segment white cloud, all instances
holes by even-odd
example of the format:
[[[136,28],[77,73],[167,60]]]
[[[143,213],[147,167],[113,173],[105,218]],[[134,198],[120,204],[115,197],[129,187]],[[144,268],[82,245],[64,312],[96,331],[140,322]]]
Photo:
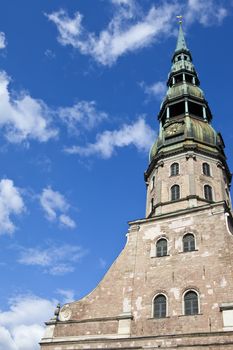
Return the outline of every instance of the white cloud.
[[[138,3],[134,0],[110,0],[112,4],[116,6],[115,10],[118,14],[118,18],[121,20],[123,18],[129,18],[129,19],[137,16],[137,14],[139,14],[140,7]],[[115,18],[117,17],[116,15]]]
[[[0,32],[0,49],[2,49],[6,48],[7,42],[6,41],[6,37],[4,32]]]
[[[62,214],[59,216],[59,220],[61,224],[65,226],[70,228],[74,228],[76,227],[76,223],[68,216],[64,214]]]
[[[17,143],[21,142],[27,139],[33,139],[42,142],[46,141],[51,138],[54,138],[57,134],[57,130],[50,128],[50,112],[46,105],[40,100],[33,99],[29,94],[22,92],[16,97],[10,93],[9,88],[10,79],[5,72],[0,72],[0,127],[4,128],[5,136],[10,142]]]
[[[9,310],[0,312],[0,349],[9,350],[39,350],[39,346],[38,344],[44,332],[44,326],[43,328],[44,321],[48,320],[52,317],[57,301],[44,299],[34,296],[22,296],[9,301]]]
[[[78,132],[78,126],[82,125],[81,126],[88,130],[91,129],[104,120],[108,118],[107,113],[97,110],[95,101],[81,101],[70,107],[64,107],[58,109],[58,114],[61,119],[65,122],[69,130],[73,131]]]
[[[10,79],[5,72],[0,71],[0,128],[2,128],[5,136],[8,141],[14,143],[18,143],[30,140],[36,140],[42,142],[48,141],[49,139],[54,138],[58,135],[58,129],[51,125],[53,116],[59,117],[66,125],[69,131],[78,133],[81,127],[89,130],[93,128],[108,117],[107,113],[97,109],[95,101],[81,101],[76,103],[70,107],[62,107],[55,109],[50,108],[41,100],[33,99],[28,93],[22,92],[16,95],[11,93],[9,87]]]
[[[155,133],[145,121],[143,117],[140,117],[135,123],[130,125],[124,124],[121,129],[112,131],[105,131],[101,134],[97,135],[97,140],[95,143],[89,144],[83,147],[81,146],[74,146],[70,148],[65,149],[66,152],[72,154],[78,154],[82,156],[88,156],[92,155],[97,154],[104,158],[110,158],[113,154],[115,149],[125,147],[130,145],[134,145],[138,150],[143,151],[148,151],[151,145],[155,138]]]
[[[20,264],[31,265],[43,266],[42,267],[53,265],[52,264],[53,257],[49,256],[49,251],[52,249],[48,250],[44,250],[36,248],[27,248],[29,249],[24,249],[21,251],[21,255],[19,259]]]
[[[51,50],[50,49],[46,49],[44,53],[47,58],[50,59],[55,59],[56,58],[56,54]]]
[[[71,45],[75,47],[76,47],[76,38],[77,38],[81,35],[83,30],[81,22],[82,22],[82,15],[78,12],[75,13],[73,18],[70,18],[66,12],[67,11],[61,10],[60,11],[49,14],[47,14],[48,19],[54,22],[57,26],[60,35],[58,38],[61,44],[66,45],[70,44]]]
[[[75,263],[80,262],[83,257],[87,254],[87,250],[86,250],[79,246],[73,245],[64,244],[59,246],[55,245],[52,245],[47,248],[20,248],[20,256],[18,260],[19,263],[30,266],[38,266],[42,268],[44,272],[53,275],[63,275],[67,273],[75,271]]]
[[[56,293],[62,296],[63,298],[62,303],[68,303],[73,302],[75,298],[75,294],[74,290],[66,289],[57,289]]]
[[[59,192],[57,191],[53,191],[50,187],[43,189],[42,193],[40,196],[40,203],[42,207],[45,212],[47,219],[51,221],[57,221],[62,225],[68,228],[76,228],[76,224],[68,215],[64,214],[69,210],[70,206],[63,195]]]
[[[222,5],[213,0],[188,0],[187,5],[187,9],[185,17],[185,21],[191,23],[195,21],[199,21],[202,25],[207,26],[209,26],[215,24],[220,24],[228,14],[228,12],[226,8]]]
[[[158,99],[161,99],[165,95],[167,87],[166,88],[166,83],[162,81],[160,81],[150,85],[146,85],[145,82],[142,82],[139,84],[146,94],[150,97],[154,97]]]
[[[162,34],[170,35],[172,24],[172,18],[178,9],[177,4],[167,4],[156,8],[153,5],[146,15],[138,15],[142,11],[137,12],[132,5],[133,1],[114,1],[118,4],[116,13],[105,29],[100,32],[98,36],[93,33],[87,32],[82,25],[82,15],[77,11],[71,19],[66,12],[62,10],[47,15],[49,19],[56,24],[59,34],[58,40],[63,45],[70,45],[79,50],[83,54],[90,55],[98,62],[104,65],[112,65],[122,54],[142,48],[149,45]]]
[[[195,21],[197,21],[204,25],[210,25],[220,23],[227,16],[227,9],[222,5],[213,0],[188,0],[181,2],[176,0],[169,2],[164,2],[156,7],[153,4],[147,13],[143,13],[142,9],[138,10],[139,4],[132,0],[110,0],[115,6],[115,12],[107,27],[97,34],[88,31],[83,27],[82,22],[83,17],[81,13],[77,12],[71,18],[64,9],[47,15],[48,19],[56,25],[59,33],[58,40],[62,45],[70,45],[81,52],[82,54],[89,55],[101,64],[110,66],[115,63],[120,56],[125,54],[145,47],[164,36],[168,37],[173,34],[175,23],[174,19],[177,13],[185,13],[185,23],[189,24]]]
[[[133,3],[133,0],[112,0],[110,1],[114,4],[120,5],[124,4],[125,5],[129,5]]]
[[[62,275],[64,275],[68,273],[74,272],[75,269],[74,266],[69,265],[67,264],[63,264],[62,263],[55,265],[51,266],[49,270],[45,271],[48,273],[55,276]]]
[[[14,186],[13,180],[8,179],[4,179],[0,181],[0,234],[12,234],[16,228],[11,218],[12,215],[20,215],[25,209],[23,199],[18,188]]]

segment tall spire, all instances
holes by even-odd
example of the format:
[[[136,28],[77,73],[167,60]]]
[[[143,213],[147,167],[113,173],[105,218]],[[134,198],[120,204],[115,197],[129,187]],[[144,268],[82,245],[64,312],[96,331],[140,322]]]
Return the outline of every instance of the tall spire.
[[[191,53],[186,44],[182,26],[182,16],[178,16],[179,22],[179,30],[176,48],[172,58],[172,65],[170,73],[168,77],[167,85],[168,87],[167,93],[162,103],[158,116],[161,123],[161,127],[165,127],[169,123],[173,122],[179,118],[181,119],[190,116],[202,121],[210,122],[212,118],[211,112],[203,92],[199,86],[200,82],[192,60]]]
[[[185,51],[189,51],[186,44],[184,35],[182,25],[182,16],[177,16],[178,19],[179,17],[179,31],[177,43],[175,52]]]

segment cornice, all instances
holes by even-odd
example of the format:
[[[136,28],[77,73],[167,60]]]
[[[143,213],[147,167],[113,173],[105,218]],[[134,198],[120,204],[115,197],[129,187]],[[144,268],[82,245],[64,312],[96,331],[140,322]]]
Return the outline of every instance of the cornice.
[[[157,156],[153,158],[147,169],[144,174],[144,178],[146,182],[148,178],[153,170],[156,166],[159,161],[165,160],[165,159],[178,154],[183,154],[187,153],[187,157],[188,156],[188,152],[192,151],[195,154],[201,154],[214,159],[218,160],[223,163],[224,167],[225,167],[229,180],[231,180],[231,174],[228,166],[226,160],[225,154],[221,154],[218,148],[213,146],[212,147],[212,148],[216,150],[216,152],[209,151],[198,146],[198,144],[203,145],[210,146],[210,147],[212,146],[198,141],[198,143],[192,144],[183,144],[175,149],[174,149],[167,151],[162,151],[161,149],[166,147],[165,145],[161,146],[160,150],[157,155]],[[194,139],[192,138],[186,138],[182,140],[182,142],[184,142],[190,140],[194,141]],[[180,140],[176,143],[180,143],[181,142]]]
[[[213,331],[209,332],[183,333],[172,334],[170,333],[162,335],[146,335],[142,336],[132,335],[123,335],[113,334],[85,336],[81,337],[77,336],[61,337],[56,337],[49,340],[45,339],[40,342],[41,345],[52,344],[50,343],[63,344],[87,343],[102,342],[119,342],[119,340],[123,342],[135,341],[169,339],[200,338],[205,338],[209,337],[213,338],[220,337],[227,337],[231,336],[232,338],[227,341],[222,342],[217,340],[200,343],[196,343],[191,346],[209,346],[220,346],[224,347],[225,346],[233,343],[233,331]],[[128,350],[129,346],[125,347],[108,347],[109,350],[114,350],[119,349],[124,350]],[[144,346],[142,344],[139,346],[135,345],[130,347],[130,349],[144,349]],[[190,344],[183,344],[179,343],[179,347],[190,347]],[[98,347],[96,348],[91,348],[94,350],[101,349]]]
[[[178,210],[167,213],[156,215],[152,217],[143,218],[134,220],[127,223],[130,225],[139,225],[144,223],[148,223],[156,221],[157,222],[160,220],[176,217],[180,215],[193,214],[191,213],[199,212],[205,210],[212,209],[219,206],[219,207],[223,207],[223,211],[221,212],[228,212],[231,216],[231,212],[227,205],[225,201],[218,201],[220,202],[215,202],[206,204],[199,206],[188,208]],[[169,203],[174,203],[172,202],[171,202]]]

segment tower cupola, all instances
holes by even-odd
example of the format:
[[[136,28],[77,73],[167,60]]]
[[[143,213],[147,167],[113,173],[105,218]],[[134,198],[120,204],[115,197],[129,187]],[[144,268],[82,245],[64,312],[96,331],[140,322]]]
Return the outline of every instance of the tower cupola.
[[[186,44],[186,43],[182,26],[182,22],[180,22],[179,31],[176,48],[172,58],[172,66],[169,74],[167,83],[168,89],[167,93],[161,107],[158,117],[163,126],[167,122],[186,115],[190,115],[208,122],[213,118],[203,92],[199,87],[200,83],[196,70],[193,63],[191,53]]]

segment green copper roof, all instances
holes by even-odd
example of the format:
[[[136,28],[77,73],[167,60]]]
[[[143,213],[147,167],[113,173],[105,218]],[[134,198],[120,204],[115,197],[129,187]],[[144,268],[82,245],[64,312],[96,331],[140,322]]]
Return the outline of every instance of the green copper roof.
[[[199,144],[199,148],[204,148],[208,147],[210,149],[217,148],[219,143],[218,137],[216,132],[211,125],[203,120],[199,119],[195,119],[187,115],[183,120],[184,124],[183,125],[183,133],[181,137],[180,141],[178,141],[177,137],[171,138],[167,138],[166,133],[166,129],[169,124],[165,126],[157,139],[151,149],[150,154],[150,162],[157,155],[161,152],[168,150],[170,151],[180,147],[181,144],[189,143],[190,144]],[[177,123],[177,121],[171,121],[170,124]]]
[[[182,25],[180,22],[179,32],[178,37],[177,44],[175,52],[181,51],[183,50],[188,51],[188,49],[186,44],[184,35],[182,27]]]

